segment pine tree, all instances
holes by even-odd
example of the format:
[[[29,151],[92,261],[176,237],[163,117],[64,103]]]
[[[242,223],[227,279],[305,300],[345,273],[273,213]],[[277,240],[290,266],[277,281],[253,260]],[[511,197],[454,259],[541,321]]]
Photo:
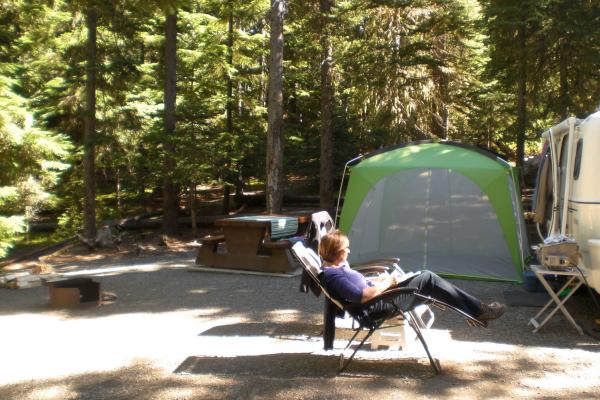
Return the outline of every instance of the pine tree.
[[[498,80],[500,89],[508,93],[513,100],[509,108],[516,117],[512,124],[511,137],[505,138],[504,142],[513,141],[516,145],[515,158],[518,166],[522,168],[525,149],[525,140],[533,118],[530,114],[533,89],[531,83],[534,76],[533,67],[537,64],[536,53],[532,51],[540,37],[535,33],[539,31],[541,22],[539,10],[540,2],[536,1],[490,0],[482,2],[487,32],[489,37],[490,59],[488,66],[488,75]]]
[[[165,146],[164,150],[164,168],[165,174],[163,180],[163,230],[168,234],[176,234],[178,230],[177,220],[179,207],[178,187],[172,173],[175,168],[175,128],[176,90],[176,65],[177,9],[166,11],[165,28],[165,71],[164,94],[164,142]]]
[[[320,65],[321,79],[321,138],[320,161],[320,207],[323,209],[333,213],[333,130],[333,110],[335,106],[334,99],[334,94],[332,66],[332,52],[331,35],[333,30],[330,21],[332,9],[335,5],[334,0],[320,0],[321,24],[320,42],[322,55]]]
[[[83,162],[84,170],[84,183],[85,189],[83,213],[83,235],[87,243],[94,245],[96,237],[96,199],[95,176],[96,172],[95,165],[95,143],[96,117],[96,87],[97,61],[96,57],[97,47],[97,10],[93,0],[88,0],[85,11],[86,15],[87,40],[86,47],[86,74],[85,97],[84,134],[84,158]]]
[[[270,53],[268,111],[267,154],[267,213],[280,213],[282,208],[284,175],[283,170],[283,90],[282,86],[283,64],[283,44],[284,40],[283,29],[286,0],[271,0],[270,27]]]
[[[0,17],[2,24],[0,30],[0,155],[0,231],[0,257],[4,257],[18,237],[17,234],[28,230],[28,224],[34,219],[41,208],[51,206],[56,199],[49,193],[57,186],[61,174],[67,167],[69,145],[64,136],[55,134],[41,128],[29,102],[22,96],[23,86],[21,71],[18,64],[23,29],[26,25],[22,13],[23,4],[19,2],[8,2]]]

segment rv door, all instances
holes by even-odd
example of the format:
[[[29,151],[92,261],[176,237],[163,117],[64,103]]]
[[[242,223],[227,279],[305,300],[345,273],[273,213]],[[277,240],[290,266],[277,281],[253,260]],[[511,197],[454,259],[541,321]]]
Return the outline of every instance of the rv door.
[[[573,145],[575,141],[575,126],[578,120],[571,117],[543,133],[543,137],[549,139],[552,168],[553,196],[553,210],[550,223],[549,236],[564,235],[566,232],[566,217],[568,210],[568,200],[570,196],[572,185],[571,179],[573,167]]]

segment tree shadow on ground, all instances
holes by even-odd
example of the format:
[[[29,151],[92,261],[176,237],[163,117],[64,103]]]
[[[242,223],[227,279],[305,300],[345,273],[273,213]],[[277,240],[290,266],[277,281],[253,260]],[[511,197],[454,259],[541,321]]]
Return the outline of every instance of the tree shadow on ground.
[[[319,337],[322,333],[322,326],[312,323],[291,321],[291,322],[280,323],[268,321],[260,322],[239,323],[215,326],[200,333],[199,336],[265,336],[277,338],[304,337]]]
[[[538,360],[525,356],[517,359],[496,361],[477,361],[465,371],[464,365],[452,363],[445,367],[440,375],[435,375],[426,360],[403,359],[385,360],[355,360],[347,372],[340,375],[336,374],[339,359],[335,356],[298,353],[228,357],[189,357],[177,368],[176,373],[228,377],[234,376],[237,382],[244,386],[244,381],[252,381],[256,383],[278,381],[280,386],[287,386],[282,382],[293,382],[302,381],[309,391],[317,381],[326,385],[315,385],[320,390],[326,386],[331,393],[343,393],[342,398],[368,398],[370,392],[373,397],[384,389],[400,392],[405,391],[413,398],[510,398],[517,383],[523,379],[538,378],[561,368],[560,362],[543,364]],[[570,395],[585,399],[594,393],[594,388],[582,388],[570,387]],[[537,388],[524,385],[521,391],[537,393],[537,398],[545,398]],[[276,397],[280,392],[269,393],[262,391],[265,398]]]
[[[429,363],[421,363],[420,360],[410,359],[382,360],[373,360],[357,359],[353,361],[348,371],[338,375],[337,371],[339,363],[337,355],[320,355],[309,353],[280,353],[258,355],[227,357],[206,357],[190,356],[173,372],[187,374],[201,374],[247,376],[277,379],[308,378],[324,378],[331,379],[339,376],[348,377],[399,377],[428,378],[434,375]]]
[[[391,399],[405,397],[413,399],[449,399],[464,398],[471,399],[510,398],[516,394],[526,398],[551,399],[564,394],[564,389],[547,390],[526,384],[528,379],[544,376],[560,366],[550,364],[543,367],[536,360],[525,357],[514,361],[503,360],[501,366],[496,362],[483,361],[468,367],[458,364],[447,366],[440,376],[435,376],[427,364],[410,360],[390,361],[357,361],[346,374],[336,375],[337,357],[299,353],[233,357],[188,357],[178,368],[176,374],[164,371],[143,360],[113,371],[87,373],[53,379],[20,382],[16,384],[0,386],[0,398],[7,399],[39,398],[69,400],[135,399],[162,400],[191,398],[214,399],[314,399],[348,398],[359,399]],[[590,385],[586,387],[569,387],[568,392],[570,398],[595,398],[597,387]],[[472,374],[471,369],[481,371]]]

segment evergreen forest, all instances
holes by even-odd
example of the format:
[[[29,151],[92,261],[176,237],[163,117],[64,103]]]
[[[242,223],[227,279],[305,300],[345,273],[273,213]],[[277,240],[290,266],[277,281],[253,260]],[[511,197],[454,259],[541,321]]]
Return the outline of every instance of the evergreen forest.
[[[161,213],[164,233],[177,234],[177,218],[194,210],[197,190],[218,187],[239,206],[249,188],[263,191],[268,212],[281,212],[283,195],[294,181],[305,182],[306,194],[319,195],[321,208],[332,209],[345,163],[356,156],[387,146],[418,140],[449,140],[478,145],[522,167],[525,157],[539,153],[540,133],[569,116],[586,117],[600,106],[600,2],[596,0],[299,0],[0,0],[0,257],[6,256],[15,242],[28,235],[32,223],[48,219],[56,223],[56,237],[68,237],[80,232],[83,238],[94,238],[101,222],[156,210]]]

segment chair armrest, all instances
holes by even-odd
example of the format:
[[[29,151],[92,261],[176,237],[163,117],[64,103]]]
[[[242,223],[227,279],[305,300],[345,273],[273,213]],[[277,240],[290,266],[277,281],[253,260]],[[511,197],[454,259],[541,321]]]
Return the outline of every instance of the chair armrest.
[[[383,258],[379,259],[371,260],[365,262],[357,263],[353,263],[352,266],[357,269],[362,267],[365,266],[375,265],[379,265],[386,264],[384,265],[392,264],[396,263],[397,265],[400,261],[400,258]]]
[[[362,274],[365,275],[367,274],[378,273],[378,274],[387,272],[388,271],[388,267],[378,265],[374,265],[372,266],[367,266],[357,269],[356,270]]]
[[[263,246],[270,249],[288,249],[292,247],[291,241],[287,240],[281,240],[273,241],[266,239],[264,239],[262,243]]]
[[[361,263],[354,263],[350,266],[355,270],[363,274],[375,273],[379,273],[390,272],[390,269],[393,268],[394,264],[398,264],[400,258],[388,258],[384,259],[379,259]]]
[[[384,301],[390,301],[399,295],[416,295],[417,289],[413,288],[404,287],[400,288],[389,289],[385,291],[374,297],[367,302],[362,304],[362,306],[368,306],[375,302],[383,300]]]

